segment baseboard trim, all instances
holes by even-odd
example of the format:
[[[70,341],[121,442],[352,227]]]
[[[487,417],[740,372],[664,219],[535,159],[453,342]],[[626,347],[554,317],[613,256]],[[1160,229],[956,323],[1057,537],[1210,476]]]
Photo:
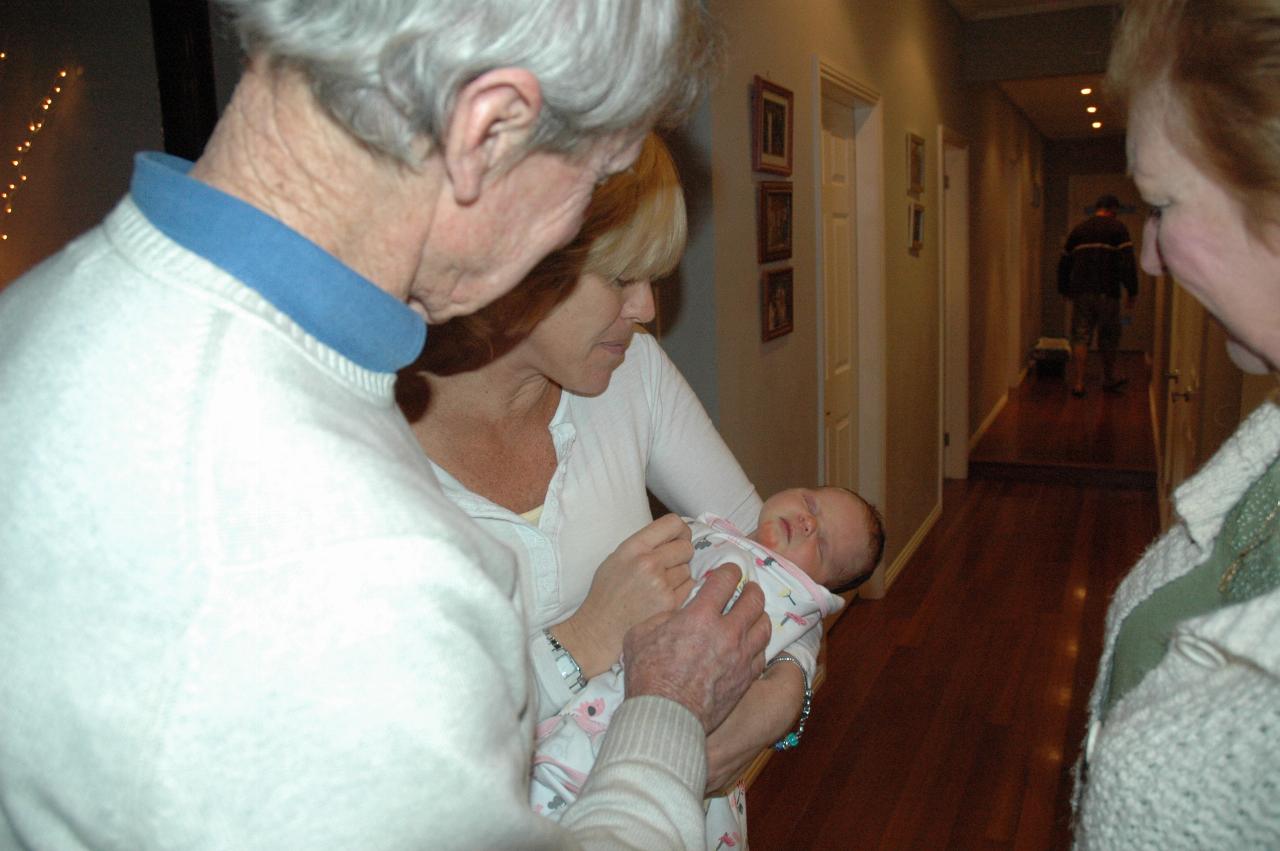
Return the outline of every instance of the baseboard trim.
[[[939,519],[942,513],[942,503],[940,499],[886,571],[884,583],[885,589],[889,589],[899,574],[905,567],[906,563],[910,560]]]
[[[993,408],[971,437],[969,441],[969,449],[971,453],[985,434],[988,429],[992,426],[996,419],[1008,402],[1009,395],[1007,390],[997,401]]]

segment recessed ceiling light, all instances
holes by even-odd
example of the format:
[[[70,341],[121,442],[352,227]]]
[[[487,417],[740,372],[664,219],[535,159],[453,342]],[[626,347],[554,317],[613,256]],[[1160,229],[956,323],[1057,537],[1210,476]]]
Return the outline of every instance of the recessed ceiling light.
[[[1085,87],[1080,89],[1080,94],[1086,96],[1092,94],[1093,90],[1091,87]]]
[[[1090,114],[1096,113],[1098,109],[1096,106],[1091,105],[1091,106],[1086,107],[1086,112]]]
[[[1100,129],[1103,125],[1101,121],[1095,121],[1090,125],[1094,129]]]

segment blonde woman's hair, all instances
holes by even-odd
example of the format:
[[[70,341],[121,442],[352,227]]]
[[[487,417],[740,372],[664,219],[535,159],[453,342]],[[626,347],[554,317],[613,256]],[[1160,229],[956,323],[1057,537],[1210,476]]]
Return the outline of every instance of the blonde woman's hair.
[[[631,169],[605,182],[596,193],[588,209],[578,241],[588,246],[582,270],[610,279],[634,280],[662,278],[674,270],[684,251],[687,235],[686,209],[677,171],[668,149],[658,136],[650,134],[645,140],[636,162]]]

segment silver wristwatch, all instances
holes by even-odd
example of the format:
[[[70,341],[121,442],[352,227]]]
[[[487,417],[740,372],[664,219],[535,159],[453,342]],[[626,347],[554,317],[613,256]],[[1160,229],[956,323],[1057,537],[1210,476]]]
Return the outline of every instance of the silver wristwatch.
[[[581,667],[567,649],[563,647],[548,629],[543,629],[544,634],[552,649],[552,656],[559,671],[571,693],[578,694],[586,685],[586,681],[582,674]]]

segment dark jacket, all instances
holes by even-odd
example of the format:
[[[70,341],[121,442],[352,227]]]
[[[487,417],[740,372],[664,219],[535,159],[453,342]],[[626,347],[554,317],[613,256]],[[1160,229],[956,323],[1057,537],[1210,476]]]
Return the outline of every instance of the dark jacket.
[[[1067,240],[1058,267],[1058,288],[1060,293],[1069,298],[1088,293],[1098,293],[1119,298],[1121,285],[1132,295],[1136,296],[1138,287],[1133,244],[1127,228],[1115,216],[1095,215],[1074,227]]]

